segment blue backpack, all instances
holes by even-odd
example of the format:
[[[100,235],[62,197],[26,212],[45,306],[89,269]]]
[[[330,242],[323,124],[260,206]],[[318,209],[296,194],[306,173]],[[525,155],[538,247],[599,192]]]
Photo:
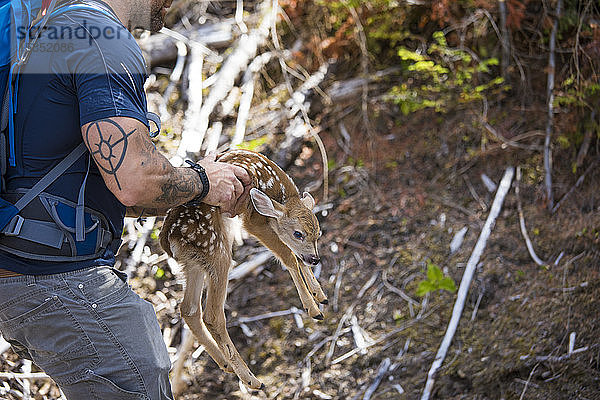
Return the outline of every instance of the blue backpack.
[[[0,205],[0,233],[3,239],[0,248],[26,258],[50,261],[68,261],[89,259],[101,255],[111,238],[110,233],[105,229],[106,223],[99,224],[104,216],[91,214],[84,204],[84,197],[86,177],[81,186],[77,203],[72,203],[60,198],[50,200],[44,190],[88,151],[83,142],[44,176],[31,188],[17,198],[11,198],[5,193],[4,176],[9,163],[11,167],[16,165],[13,122],[18,91],[18,78],[21,68],[27,61],[35,44],[49,19],[70,10],[83,9],[100,11],[108,15],[108,11],[92,5],[79,2],[69,1],[57,7],[57,0],[0,0],[0,93],[2,101],[2,114],[0,130],[0,166],[2,179]],[[51,247],[62,250],[67,242],[75,243],[69,256],[55,256],[30,254],[26,251],[13,251],[6,243],[24,241],[26,248],[38,246],[45,248]],[[41,203],[48,208],[51,203],[56,224],[20,216],[27,205]],[[72,238],[66,238],[72,234]]]

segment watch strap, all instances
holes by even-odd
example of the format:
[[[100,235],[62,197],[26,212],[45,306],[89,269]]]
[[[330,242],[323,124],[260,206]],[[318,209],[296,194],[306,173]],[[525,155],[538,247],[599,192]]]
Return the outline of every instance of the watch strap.
[[[200,178],[203,188],[202,192],[196,198],[185,204],[191,206],[197,206],[208,194],[210,189],[210,185],[208,177],[204,168],[200,165],[189,160],[185,160],[186,163],[190,165],[190,169],[191,168],[197,172]]]

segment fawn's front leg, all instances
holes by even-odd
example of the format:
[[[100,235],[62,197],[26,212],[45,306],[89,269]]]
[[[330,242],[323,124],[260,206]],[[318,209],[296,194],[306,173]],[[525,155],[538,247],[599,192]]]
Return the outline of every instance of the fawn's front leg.
[[[228,257],[220,257],[217,255],[213,262],[213,269],[208,273],[209,280],[204,321],[213,338],[216,342],[221,352],[235,373],[242,382],[252,389],[263,389],[264,385],[255,377],[241,357],[230,338],[226,328],[226,322],[224,310],[224,305],[227,294],[228,273],[230,261]]]
[[[319,284],[310,270],[310,274],[305,274],[307,279],[303,278],[297,258],[287,245],[282,242],[274,231],[269,227],[265,225],[258,225],[246,224],[245,229],[258,239],[278,257],[287,268],[291,276],[298,293],[304,309],[312,317],[319,320],[324,319],[323,315],[314,299],[320,294],[324,300],[327,300]],[[310,292],[307,285],[311,286]],[[317,293],[314,297],[312,293]]]
[[[307,265],[297,260],[300,270],[300,272],[305,283],[315,300],[322,304],[328,304],[328,300],[314,274],[311,268]]]

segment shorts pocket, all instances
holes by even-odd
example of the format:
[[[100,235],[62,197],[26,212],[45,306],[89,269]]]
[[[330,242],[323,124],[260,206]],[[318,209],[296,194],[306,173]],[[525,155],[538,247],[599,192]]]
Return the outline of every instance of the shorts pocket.
[[[147,400],[150,398],[142,393],[140,393],[126,390],[120,387],[109,379],[103,376],[99,375],[88,369],[84,382],[82,382],[71,390],[70,388],[65,388],[65,394],[69,394],[72,398],[90,398],[95,399],[126,400]],[[70,393],[85,389],[90,391],[83,393]]]
[[[20,304],[13,305],[13,312],[18,308],[25,311],[15,317],[0,322],[0,329],[8,342],[17,348],[26,348],[34,363],[40,367],[60,385],[74,383],[83,377],[87,369],[93,368],[99,361],[99,357],[93,344],[82,328],[80,324],[63,303],[57,295],[45,293],[46,297],[30,298]]]
[[[87,301],[101,307],[110,305],[118,302],[124,298],[130,289],[126,281],[126,274],[124,279],[119,271],[107,267],[96,270],[97,275],[78,286]]]

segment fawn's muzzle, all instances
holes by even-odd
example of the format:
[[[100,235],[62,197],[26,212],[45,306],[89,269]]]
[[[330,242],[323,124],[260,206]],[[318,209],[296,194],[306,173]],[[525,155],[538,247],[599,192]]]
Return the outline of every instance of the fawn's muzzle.
[[[309,264],[315,265],[319,264],[321,258],[314,256],[310,255],[312,256],[303,256],[304,261]]]

